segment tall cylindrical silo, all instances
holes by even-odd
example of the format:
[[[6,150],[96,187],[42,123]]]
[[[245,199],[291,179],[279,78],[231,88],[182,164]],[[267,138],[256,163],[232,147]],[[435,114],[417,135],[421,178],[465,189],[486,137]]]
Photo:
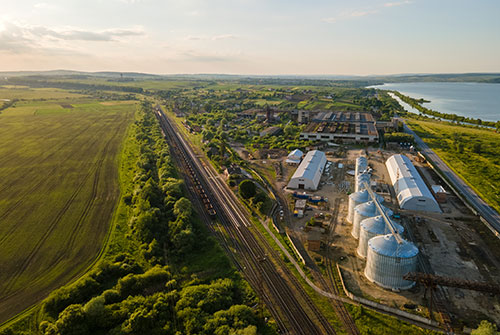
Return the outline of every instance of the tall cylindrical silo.
[[[367,260],[365,270],[365,277],[369,280],[384,288],[402,290],[411,288],[415,283],[412,281],[404,280],[403,277],[407,273],[416,271],[417,265],[417,258],[419,250],[413,243],[403,240],[400,245],[392,234],[388,234],[371,238],[368,243]]]
[[[380,214],[373,201],[369,201],[359,205],[354,208],[353,225],[351,235],[356,239],[360,238],[359,237],[360,223],[365,219],[376,216]],[[392,216],[393,212],[383,206],[382,207],[388,216]]]
[[[354,208],[359,205],[363,203],[367,202],[371,200],[371,198],[367,190],[361,190],[363,191],[353,193],[349,195],[349,200],[348,211],[347,220],[350,224],[351,223],[353,222],[354,212]],[[383,197],[377,194],[376,193],[377,200],[381,203],[385,200]]]
[[[368,165],[367,158],[363,156],[359,156],[361,157],[356,158],[355,167],[355,177],[357,176],[367,169]]]
[[[355,177],[355,192],[358,192],[364,189],[365,189],[365,183],[369,185],[371,177],[370,176],[368,173],[363,173],[356,176]]]
[[[372,238],[379,235],[383,235],[391,233],[390,227],[389,228],[381,215],[369,218],[361,221],[360,225],[359,238],[359,242],[357,250],[357,254],[362,258],[366,258],[367,253],[368,241]],[[404,232],[404,227],[391,220],[393,226],[400,235]]]

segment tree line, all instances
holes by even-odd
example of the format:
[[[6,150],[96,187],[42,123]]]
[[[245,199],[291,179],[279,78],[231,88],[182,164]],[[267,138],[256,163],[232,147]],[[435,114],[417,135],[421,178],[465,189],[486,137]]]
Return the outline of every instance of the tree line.
[[[229,263],[220,247],[214,248],[214,240],[203,231],[190,202],[184,195],[183,181],[177,177],[168,146],[161,132],[150,103],[144,101],[138,111],[128,139],[134,146],[130,167],[134,170],[130,175],[131,191],[123,194],[120,206],[125,206],[127,215],[125,228],[119,237],[129,240],[128,247],[123,250],[112,251],[102,262],[83,278],[73,284],[56,290],[42,303],[38,320],[42,320],[39,324],[37,333],[47,335],[128,334],[228,334],[241,334],[274,333],[273,329],[258,317],[252,306],[257,302],[255,294]],[[193,252],[202,255],[210,249],[216,251],[215,257],[223,258],[223,267],[231,269],[226,276],[209,276],[202,273],[214,272],[218,269],[204,268],[200,275],[185,270],[185,259]],[[18,326],[4,330],[1,334],[32,334],[34,330]]]

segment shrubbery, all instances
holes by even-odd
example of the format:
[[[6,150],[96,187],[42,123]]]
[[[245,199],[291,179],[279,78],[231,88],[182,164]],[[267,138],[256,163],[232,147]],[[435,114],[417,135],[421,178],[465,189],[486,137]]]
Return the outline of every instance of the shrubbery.
[[[38,333],[48,335],[81,334],[256,334],[258,327],[264,329],[264,325],[249,306],[255,304],[255,295],[235,272],[231,278],[219,278],[204,280],[178,269],[180,263],[194,251],[203,253],[203,248],[209,244],[207,238],[194,223],[192,203],[183,196],[183,182],[175,177],[175,170],[171,162],[168,147],[161,134],[150,104],[142,103],[133,132],[133,139],[138,147],[131,194],[123,194],[123,204],[127,207],[129,231],[122,233],[128,236],[134,246],[129,253],[122,253],[109,257],[84,278],[74,284],[54,291],[43,303]]]

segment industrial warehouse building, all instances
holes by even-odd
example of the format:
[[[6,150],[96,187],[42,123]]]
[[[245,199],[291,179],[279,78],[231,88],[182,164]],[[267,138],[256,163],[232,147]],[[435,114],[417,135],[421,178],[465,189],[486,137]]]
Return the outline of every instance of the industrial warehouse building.
[[[313,150],[308,152],[300,164],[290,180],[288,184],[288,188],[294,189],[317,190],[320,180],[322,174],[327,160],[326,155],[322,152],[317,150]]]
[[[311,121],[300,135],[300,138],[306,140],[333,141],[340,141],[344,143],[365,142],[376,142],[380,139],[375,125],[375,121],[370,113],[356,112],[320,112],[311,117]],[[299,123],[304,120],[299,112]]]
[[[440,207],[409,158],[401,154],[397,154],[390,157],[386,162],[386,166],[394,188],[399,205],[401,209],[414,210],[432,212],[441,212]]]

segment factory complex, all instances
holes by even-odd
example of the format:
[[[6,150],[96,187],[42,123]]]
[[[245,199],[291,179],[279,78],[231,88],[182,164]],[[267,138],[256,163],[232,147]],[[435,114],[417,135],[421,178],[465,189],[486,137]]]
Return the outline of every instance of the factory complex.
[[[425,297],[427,290],[434,290],[437,298],[450,303],[449,309],[458,315],[470,315],[470,308],[479,313],[489,313],[500,319],[500,311],[491,313],[495,300],[482,298],[478,293],[456,288],[429,288],[422,283],[419,276],[441,276],[454,283],[467,279],[467,283],[489,281],[500,278],[500,271],[492,268],[494,261],[485,256],[487,252],[482,252],[482,257],[471,258],[481,239],[469,223],[473,215],[418,153],[372,149],[367,150],[351,149],[339,156],[338,149],[329,147],[323,152],[319,150],[308,151],[298,165],[294,150],[283,161],[287,163],[284,175],[289,177],[280,184],[288,195],[294,218],[290,228],[298,232],[304,242],[311,259],[319,259],[331,253],[338,265],[339,274],[348,295],[368,296],[378,303],[408,311],[432,309]],[[325,114],[317,125],[329,121],[328,126],[333,126],[332,121],[345,122],[344,116]],[[462,300],[467,301],[469,310],[462,310]],[[360,117],[360,123],[371,121]],[[488,268],[487,272],[480,267]]]

